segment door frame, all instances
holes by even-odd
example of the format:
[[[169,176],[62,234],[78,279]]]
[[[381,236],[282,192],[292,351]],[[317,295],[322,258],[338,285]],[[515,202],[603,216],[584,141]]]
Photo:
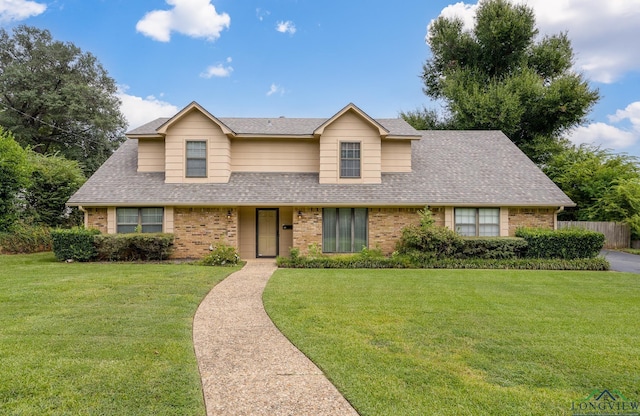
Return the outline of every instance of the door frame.
[[[255,225],[256,235],[255,258],[276,258],[279,254],[279,243],[280,245],[279,236],[279,208],[256,208],[255,215]],[[276,254],[273,256],[267,256],[259,254],[259,224],[259,215],[260,211],[275,211],[276,216],[275,227],[275,240]]]

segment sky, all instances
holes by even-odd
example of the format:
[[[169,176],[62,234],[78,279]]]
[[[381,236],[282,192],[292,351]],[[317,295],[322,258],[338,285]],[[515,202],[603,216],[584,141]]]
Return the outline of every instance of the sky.
[[[49,30],[56,40],[72,43],[95,56],[118,85],[123,112],[131,129],[159,117],[171,116],[194,100],[218,117],[330,117],[349,103],[353,103],[374,118],[398,117],[401,112],[423,107],[441,109],[442,103],[432,101],[423,94],[420,76],[423,62],[431,56],[426,37],[428,25],[440,15],[462,17],[467,27],[472,28],[477,1],[458,2],[443,0],[365,1],[319,0],[0,0],[0,27],[8,31],[21,24]],[[640,157],[640,0],[511,0],[533,7],[540,35],[568,32],[575,54],[574,70],[581,73],[602,97],[588,116],[588,122],[566,134],[575,144],[590,143],[615,152]]]

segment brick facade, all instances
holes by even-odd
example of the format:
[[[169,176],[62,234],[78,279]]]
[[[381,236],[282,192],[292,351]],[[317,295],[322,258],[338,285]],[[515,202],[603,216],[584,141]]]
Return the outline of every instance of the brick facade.
[[[107,223],[108,225],[108,217],[107,208],[85,208],[86,227],[90,229],[98,229],[102,233],[108,233]]]
[[[174,208],[174,226],[175,244],[173,258],[201,258],[208,254],[210,245],[221,242],[237,247],[237,218],[237,210],[224,208]],[[231,214],[229,219],[227,213]]]
[[[514,236],[517,228],[522,227],[545,228],[550,229],[554,229],[555,225],[555,209],[551,208],[509,208],[509,236]]]
[[[294,207],[293,212],[293,247],[300,249],[300,254],[304,255],[308,254],[308,247],[315,244],[321,249],[322,245],[322,208]]]
[[[418,208],[370,208],[368,214],[368,218],[369,248],[382,250],[383,254],[390,254],[395,250],[396,244],[400,237],[402,228],[407,225],[419,222]],[[444,225],[444,211],[433,214],[435,216],[437,225]]]

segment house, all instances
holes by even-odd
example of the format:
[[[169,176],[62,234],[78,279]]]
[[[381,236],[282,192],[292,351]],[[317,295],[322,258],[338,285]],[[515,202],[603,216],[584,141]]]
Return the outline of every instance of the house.
[[[304,253],[314,244],[327,253],[358,252],[365,246],[392,252],[403,226],[418,221],[417,211],[429,205],[438,223],[466,235],[493,236],[513,236],[518,226],[556,227],[556,215],[563,207],[575,204],[500,131],[417,131],[401,119],[374,119],[351,103],[329,118],[217,118],[194,101],[172,117],[158,119],[128,132],[126,141],[68,201],[68,205],[80,207],[85,215],[85,226],[100,229],[103,233],[148,232],[164,231],[175,235],[175,257],[196,258],[204,256],[212,243],[223,241],[237,247],[242,258],[271,257],[288,254],[292,246]]]

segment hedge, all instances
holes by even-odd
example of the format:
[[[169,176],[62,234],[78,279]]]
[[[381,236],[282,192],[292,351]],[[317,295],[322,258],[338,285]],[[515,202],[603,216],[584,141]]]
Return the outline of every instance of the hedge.
[[[94,244],[94,239],[101,231],[76,227],[71,229],[58,229],[50,231],[53,243],[53,250],[56,257],[59,261],[71,260],[85,262],[95,259],[97,253]]]
[[[109,261],[127,261],[164,260],[168,258],[172,252],[173,248],[174,238],[173,234],[159,233],[132,233],[130,234],[121,234],[99,235],[95,236],[94,243],[98,260]]]
[[[467,259],[471,258],[492,259],[510,259],[522,257],[526,251],[527,247],[527,243],[523,238],[511,237],[464,237],[461,249],[460,247],[453,257]]]
[[[601,233],[589,230],[577,228],[570,228],[555,230],[523,228],[519,228],[516,232],[516,236],[523,238],[527,241],[527,245],[526,256],[533,258],[555,258],[568,259],[591,258],[596,257],[604,246],[605,236]]]

